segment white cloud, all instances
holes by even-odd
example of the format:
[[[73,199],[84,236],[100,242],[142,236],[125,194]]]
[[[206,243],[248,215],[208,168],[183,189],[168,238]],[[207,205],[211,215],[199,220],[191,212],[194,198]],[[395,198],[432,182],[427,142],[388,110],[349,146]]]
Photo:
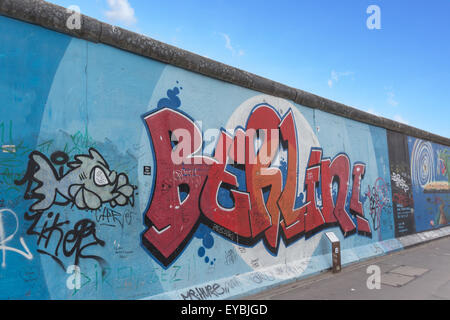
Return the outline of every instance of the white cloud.
[[[408,125],[409,123],[408,121],[404,119],[401,115],[398,114],[394,116],[394,120],[401,123]]]
[[[234,48],[231,45],[231,40],[229,36],[229,35],[222,33],[222,36],[225,38],[226,42],[225,47],[231,51],[234,52]]]
[[[230,37],[228,34],[222,33],[221,34],[225,40],[225,48],[229,50],[233,55],[233,56],[237,55],[238,56],[243,56],[245,53],[245,51],[241,49],[239,50],[237,50],[232,46]]]
[[[354,75],[354,72],[349,71],[343,72],[336,72],[334,69],[333,71],[332,69],[330,78],[328,81],[328,85],[331,89],[335,83],[339,81],[340,78],[349,76]]]
[[[392,106],[395,107],[399,105],[398,101],[395,100],[395,95],[392,88],[390,87],[385,88],[385,89],[387,92],[387,103]]]
[[[135,16],[135,10],[131,6],[128,0],[107,0],[110,10],[105,13],[107,18],[113,21],[118,21],[123,23],[127,25],[132,25],[137,23],[137,19]]]

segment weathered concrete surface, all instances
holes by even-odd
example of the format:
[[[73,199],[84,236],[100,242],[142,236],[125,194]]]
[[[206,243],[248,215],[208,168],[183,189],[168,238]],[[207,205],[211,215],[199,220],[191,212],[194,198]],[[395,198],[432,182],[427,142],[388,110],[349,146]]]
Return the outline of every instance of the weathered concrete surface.
[[[0,14],[6,16],[32,23],[53,30],[90,41],[103,43],[124,50],[160,61],[214,78],[268,94],[287,99],[308,107],[321,110],[351,119],[403,133],[423,139],[429,140],[446,145],[450,145],[450,139],[381,117],[376,116],[331,100],[294,88],[212,60],[190,52],[180,49],[133,32],[101,22],[82,14],[82,26],[80,30],[71,30],[66,27],[66,21],[70,15],[65,8],[40,0],[0,0]]]
[[[314,299],[333,300],[337,299],[348,300],[406,300],[421,299],[444,300],[450,299],[450,237],[443,238],[423,244],[385,256],[369,260],[343,269],[341,273],[334,275],[330,271],[311,278],[245,298],[249,300],[307,300]],[[369,276],[366,271],[369,265],[378,265],[381,269],[382,275],[381,289],[368,289],[366,283]],[[414,278],[399,287],[383,284],[389,282],[395,273],[405,279],[409,277]],[[416,268],[426,269],[430,270],[420,275],[411,275],[409,271]],[[407,271],[399,275],[400,266],[409,267],[403,269]]]

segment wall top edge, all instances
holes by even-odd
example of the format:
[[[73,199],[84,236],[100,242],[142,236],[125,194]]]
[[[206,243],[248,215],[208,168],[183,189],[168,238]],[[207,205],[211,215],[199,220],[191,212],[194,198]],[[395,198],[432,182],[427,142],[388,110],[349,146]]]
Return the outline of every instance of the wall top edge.
[[[187,51],[113,25],[102,22],[85,15],[81,15],[81,28],[70,30],[66,25],[68,18],[73,14],[62,7],[43,0],[0,0],[0,15],[30,23],[55,31],[96,43],[101,43],[194,72],[210,77],[263,93],[290,100],[301,105],[365,123],[419,138],[450,146],[450,139],[404,124],[368,113],[363,111],[316,95],[311,93],[282,84]]]

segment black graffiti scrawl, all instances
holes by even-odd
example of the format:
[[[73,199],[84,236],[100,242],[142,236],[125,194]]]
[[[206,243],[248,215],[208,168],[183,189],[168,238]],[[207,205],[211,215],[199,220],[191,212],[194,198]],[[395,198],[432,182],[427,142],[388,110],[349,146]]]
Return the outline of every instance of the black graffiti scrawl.
[[[35,203],[30,207],[30,211],[46,211],[55,204],[60,205],[74,204],[78,209],[87,210],[97,210],[107,203],[114,207],[119,206],[134,205],[134,191],[138,188],[130,184],[127,175],[123,173],[118,173],[110,169],[108,164],[98,151],[91,148],[88,155],[78,155],[74,157],[74,161],[69,162],[68,156],[62,152],[54,153],[49,160],[43,153],[35,151],[30,154],[27,171],[22,180],[16,181],[16,185],[22,185],[27,184],[25,199],[36,199]],[[65,202],[57,201],[58,194],[64,198]],[[69,171],[65,172],[64,164],[68,167]],[[58,171],[55,165],[60,166]]]
[[[398,237],[404,236],[415,233],[416,231],[414,212],[414,202],[412,193],[412,189],[410,165],[410,161],[406,137],[404,134],[388,130],[387,131],[387,137],[389,157],[391,177],[392,200],[395,226],[395,236]]]

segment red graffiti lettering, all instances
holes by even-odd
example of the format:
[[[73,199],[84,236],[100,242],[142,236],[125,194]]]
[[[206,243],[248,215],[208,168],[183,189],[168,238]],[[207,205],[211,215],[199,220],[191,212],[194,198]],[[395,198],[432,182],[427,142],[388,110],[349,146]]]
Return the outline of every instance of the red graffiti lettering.
[[[249,194],[231,189],[232,187],[237,188],[237,180],[235,176],[225,170],[228,151],[232,145],[231,138],[225,132],[221,132],[215,153],[215,161],[209,170],[200,202],[201,209],[204,215],[210,220],[234,233],[237,237],[251,238],[252,235],[250,225],[250,205]],[[218,193],[221,186],[229,189],[234,199],[235,203],[234,208],[230,209],[223,208],[218,202]]]
[[[254,238],[264,231],[266,240],[270,248],[274,250],[277,248],[278,234],[280,219],[280,212],[277,203],[281,193],[282,183],[282,175],[280,170],[276,168],[269,168],[270,165],[278,151],[279,138],[277,134],[272,134],[278,130],[280,119],[274,110],[267,106],[259,106],[251,114],[247,124],[247,128],[251,134],[247,136],[249,145],[247,149],[252,158],[256,158],[256,164],[246,163],[245,169],[247,189],[250,193],[251,207],[251,214],[250,218],[252,229],[252,235]],[[253,147],[256,137],[256,132],[260,133],[261,128],[264,130],[264,139],[257,155]],[[269,194],[266,202],[263,194],[266,189]]]
[[[201,133],[192,121],[176,111],[169,109],[163,109],[145,118],[146,124],[152,139],[155,156],[157,160],[156,170],[156,180],[154,186],[153,199],[145,215],[146,223],[150,228],[143,234],[143,242],[148,247],[156,249],[151,251],[162,261],[174,259],[178,249],[183,248],[183,244],[193,230],[200,217],[200,209],[198,205],[200,194],[206,175],[202,175],[206,165],[191,164],[193,152],[201,147]],[[173,179],[173,171],[190,169],[191,174],[187,175],[182,174]],[[177,136],[170,134],[181,128],[186,130],[186,135]],[[177,165],[172,160],[173,156],[181,157],[181,162]],[[183,192],[189,192],[188,197],[182,201],[179,195]],[[171,138],[178,137],[178,144],[173,148]],[[198,177],[198,181],[191,179],[192,176]],[[185,153],[186,149],[190,149],[192,153]],[[187,139],[188,134],[195,139]]]
[[[339,225],[345,237],[356,233],[371,237],[371,229],[368,220],[364,218],[363,206],[360,200],[361,181],[364,177],[365,165],[361,163],[354,164],[350,179],[350,159],[344,154],[340,154],[332,160],[322,158],[322,149],[299,150],[294,117],[290,109],[282,118],[270,105],[259,105],[251,112],[245,128],[237,128],[233,137],[221,130],[213,156],[201,156],[203,141],[201,131],[189,117],[171,109],[161,109],[144,117],[153,147],[156,164],[156,175],[153,194],[145,216],[148,228],[143,235],[143,243],[157,260],[167,267],[178,256],[192,237],[199,223],[203,223],[235,242],[252,246],[262,239],[269,250],[276,254],[281,236],[287,245],[303,236],[310,237],[324,228]],[[305,180],[301,191],[306,195],[301,206],[296,208],[298,187],[298,152],[309,152],[310,156],[306,168]],[[285,173],[273,164],[282,149],[287,152],[287,165]],[[238,177],[230,172],[229,165],[245,175],[245,186],[239,186]],[[229,196],[233,205],[221,205],[221,195],[225,191]],[[347,212],[347,199],[350,180],[352,184],[352,192]],[[333,185],[337,187],[334,196]],[[355,223],[350,214],[355,216]]]
[[[354,166],[352,175],[353,179],[353,184],[351,200],[350,205],[350,209],[352,213],[356,215],[357,220],[358,232],[360,234],[364,234],[371,235],[371,231],[370,226],[368,220],[364,218],[362,203],[360,201],[360,194],[359,192],[360,188],[361,180],[364,175],[365,171],[365,164],[355,164]]]

